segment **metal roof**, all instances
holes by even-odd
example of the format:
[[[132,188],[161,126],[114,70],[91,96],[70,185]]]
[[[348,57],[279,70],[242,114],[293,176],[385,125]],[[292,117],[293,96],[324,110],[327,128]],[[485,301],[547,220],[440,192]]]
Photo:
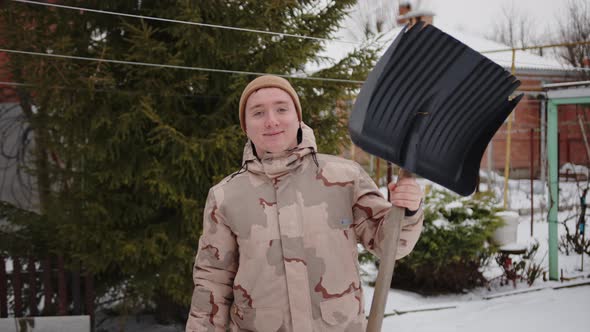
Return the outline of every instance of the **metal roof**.
[[[576,82],[568,82],[562,83],[544,84],[543,89],[547,91],[547,95],[549,99],[575,98],[586,97],[590,97],[590,81],[580,81]]]
[[[345,57],[359,47],[381,47],[381,56],[395,38],[402,30],[405,27],[397,27],[376,37],[376,41],[357,45],[335,41],[325,43],[325,49],[318,54],[317,61],[306,64],[304,72],[310,74],[331,66]],[[565,75],[578,72],[582,69],[560,63],[557,59],[547,56],[540,56],[528,51],[517,50],[516,52],[515,64],[517,73],[529,73],[537,75]],[[511,69],[512,61],[512,52],[485,53],[485,51],[500,50],[511,48],[504,44],[465,31],[452,29],[440,29],[473,49],[484,54],[489,59],[509,70]]]

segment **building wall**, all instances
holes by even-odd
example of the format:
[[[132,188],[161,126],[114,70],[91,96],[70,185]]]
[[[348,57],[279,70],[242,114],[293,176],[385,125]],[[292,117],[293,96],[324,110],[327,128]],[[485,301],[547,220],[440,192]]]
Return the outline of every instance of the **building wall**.
[[[510,160],[511,177],[516,178],[530,177],[531,171],[531,159],[533,176],[537,178],[540,174],[540,158],[541,148],[540,139],[541,135],[540,128],[541,124],[540,113],[541,101],[532,97],[524,97],[513,113]],[[558,109],[559,155],[559,167],[567,163],[571,163],[590,166],[584,144],[582,132],[578,120],[578,114],[582,117],[584,122],[590,122],[590,109],[577,105],[560,105]],[[507,122],[498,131],[492,140],[491,147],[493,155],[491,169],[503,172],[505,167],[507,132]],[[481,169],[488,169],[488,153],[490,153],[489,145],[481,161]],[[590,132],[590,123],[585,123],[586,137]]]
[[[531,132],[532,130],[533,154],[534,168],[539,168],[540,139],[540,100],[530,96],[525,96],[510,116],[512,120],[511,137],[511,142],[510,165],[511,169],[526,169],[530,168],[531,152]],[[505,166],[506,156],[506,150],[508,127],[508,121],[505,121],[493,137],[491,144],[482,158],[481,167],[487,169],[489,161],[487,154],[491,152],[493,155],[491,168],[497,170],[503,170]]]

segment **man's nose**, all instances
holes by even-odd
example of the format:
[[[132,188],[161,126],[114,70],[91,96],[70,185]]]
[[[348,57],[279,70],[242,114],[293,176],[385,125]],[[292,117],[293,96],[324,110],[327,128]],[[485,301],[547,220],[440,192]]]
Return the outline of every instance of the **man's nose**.
[[[267,115],[268,113],[265,124],[267,128],[268,127],[273,127],[278,125],[279,123],[277,118],[274,112],[268,112]]]

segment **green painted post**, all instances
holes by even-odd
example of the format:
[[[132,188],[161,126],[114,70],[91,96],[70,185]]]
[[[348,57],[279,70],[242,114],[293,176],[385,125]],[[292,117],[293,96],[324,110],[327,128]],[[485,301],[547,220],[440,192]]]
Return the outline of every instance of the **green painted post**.
[[[559,164],[558,157],[558,114],[557,105],[554,100],[549,100],[548,104],[547,123],[547,144],[549,171],[549,193],[550,199],[549,206],[550,206],[548,223],[549,231],[549,278],[552,280],[558,280],[558,236],[557,229],[558,222],[557,217],[558,213],[558,168]]]
[[[553,99],[549,100],[557,105],[569,104],[573,105],[578,104],[590,104],[590,97],[578,97],[574,98],[551,98]]]
[[[558,111],[557,106],[564,104],[590,104],[590,97],[575,97],[571,98],[549,98],[547,105],[548,109],[547,116],[547,155],[549,167],[549,189],[550,195],[549,226],[549,278],[552,280],[559,280],[558,265],[558,205],[559,199],[558,188],[559,184],[558,173],[559,162],[558,157]]]

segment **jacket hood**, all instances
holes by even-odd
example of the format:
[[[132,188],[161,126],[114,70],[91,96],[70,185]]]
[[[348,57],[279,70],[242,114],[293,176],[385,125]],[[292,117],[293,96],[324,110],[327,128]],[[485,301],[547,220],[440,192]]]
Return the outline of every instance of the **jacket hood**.
[[[315,136],[312,129],[301,121],[302,135],[302,141],[295,148],[281,152],[276,153],[266,152],[261,156],[256,157],[254,151],[253,144],[249,138],[245,145],[243,155],[243,165],[247,167],[247,170],[256,173],[263,173],[272,178],[283,175],[293,169],[298,168],[305,156],[309,154],[315,154],[317,151]]]

